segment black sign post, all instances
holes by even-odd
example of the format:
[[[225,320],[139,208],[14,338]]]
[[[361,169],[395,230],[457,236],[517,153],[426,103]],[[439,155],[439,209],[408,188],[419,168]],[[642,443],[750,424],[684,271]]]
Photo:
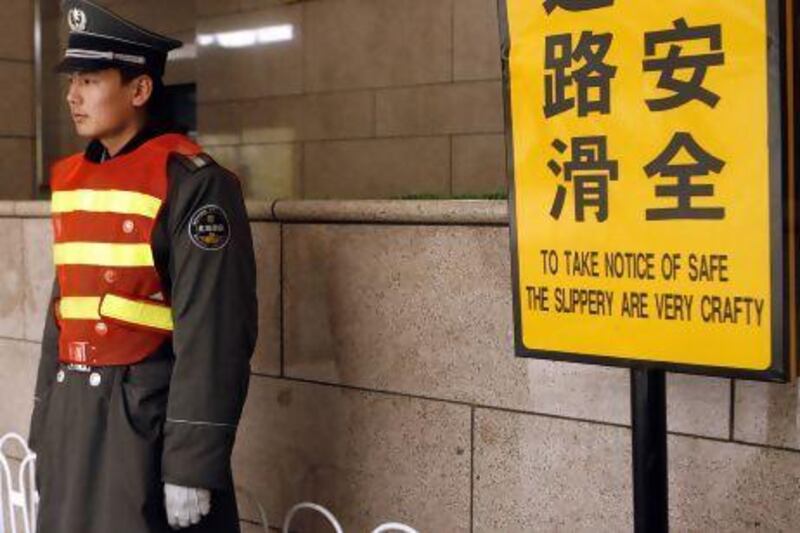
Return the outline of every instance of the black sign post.
[[[631,372],[631,401],[634,531],[638,533],[666,533],[668,529],[668,486],[666,385],[665,372],[660,370],[633,368]]]

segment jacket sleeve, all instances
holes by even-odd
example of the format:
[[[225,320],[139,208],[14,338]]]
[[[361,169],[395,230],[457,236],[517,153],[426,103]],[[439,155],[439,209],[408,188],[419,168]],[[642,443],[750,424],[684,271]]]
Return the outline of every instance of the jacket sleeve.
[[[174,326],[173,343],[175,358],[169,393],[162,460],[162,478],[164,482],[190,487],[225,490],[232,487],[230,460],[238,424],[248,388],[251,358],[257,337],[256,269],[251,232],[238,178],[213,162],[199,169],[172,162],[170,166],[170,191],[168,195],[169,289]],[[208,226],[203,226],[208,213],[215,214],[210,241]]]
[[[54,279],[44,327],[36,384],[34,394],[34,407],[29,430],[29,447],[36,452],[38,446],[39,426],[39,420],[41,416],[41,404],[46,392],[55,379],[58,368],[59,336],[59,329],[55,320],[54,303],[60,295],[60,289],[57,276]]]

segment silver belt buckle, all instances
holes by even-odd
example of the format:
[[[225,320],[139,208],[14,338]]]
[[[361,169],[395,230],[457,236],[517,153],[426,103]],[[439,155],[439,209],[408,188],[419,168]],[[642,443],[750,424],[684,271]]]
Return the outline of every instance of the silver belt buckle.
[[[90,373],[92,371],[92,367],[88,366],[89,365],[81,364],[69,363],[65,365],[68,370],[86,373]]]

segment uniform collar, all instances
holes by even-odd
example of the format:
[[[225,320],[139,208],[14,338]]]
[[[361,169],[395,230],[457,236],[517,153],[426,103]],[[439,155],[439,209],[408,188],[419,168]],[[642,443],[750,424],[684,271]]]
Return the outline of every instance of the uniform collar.
[[[105,147],[99,140],[95,139],[90,142],[85,151],[84,156],[87,160],[96,163],[101,163],[122,155],[132,152],[149,140],[158,136],[164,133],[159,129],[152,126],[146,126],[141,130],[114,156],[110,157]]]

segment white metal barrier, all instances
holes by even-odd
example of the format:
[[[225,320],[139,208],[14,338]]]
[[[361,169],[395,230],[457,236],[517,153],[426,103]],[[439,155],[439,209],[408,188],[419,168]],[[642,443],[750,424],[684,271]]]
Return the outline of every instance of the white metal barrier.
[[[0,533],[6,533],[6,527],[10,528],[10,533],[34,533],[36,529],[36,520],[38,505],[38,494],[35,488],[35,455],[29,448],[26,441],[19,435],[15,433],[10,433],[0,438]],[[16,444],[23,457],[14,476],[7,454],[12,443]],[[21,516],[21,526],[17,523]]]
[[[39,497],[35,485],[35,463],[36,455],[29,448],[26,441],[18,434],[10,433],[0,438],[0,533],[6,533],[6,523],[10,528],[10,533],[35,533]],[[322,514],[331,525],[335,533],[343,533],[343,529],[333,513],[322,506],[311,502],[303,502],[292,507],[284,520],[282,532],[289,533],[292,522],[297,513],[304,510],[310,510]],[[247,496],[258,510],[260,520],[265,532],[269,532],[269,525],[265,510],[250,491],[238,486],[236,491]],[[401,523],[389,522],[377,527],[371,533],[399,532],[404,533],[419,533],[414,529]],[[16,477],[13,474],[7,453],[11,443],[16,443],[23,456]],[[17,516],[22,516],[22,530],[17,524]]]
[[[283,522],[282,533],[291,533],[291,525],[295,516],[301,511],[306,510],[314,511],[321,514],[328,522],[335,533],[343,533],[343,529],[333,513],[324,507],[318,504],[310,502],[304,502],[293,506],[287,514]],[[269,533],[269,523],[264,508],[247,488],[237,487],[237,493],[246,495],[258,511],[260,520],[265,532]],[[387,533],[391,532],[410,533],[418,533],[418,531],[411,527],[404,524],[393,522],[388,522],[375,528],[371,533]]]

